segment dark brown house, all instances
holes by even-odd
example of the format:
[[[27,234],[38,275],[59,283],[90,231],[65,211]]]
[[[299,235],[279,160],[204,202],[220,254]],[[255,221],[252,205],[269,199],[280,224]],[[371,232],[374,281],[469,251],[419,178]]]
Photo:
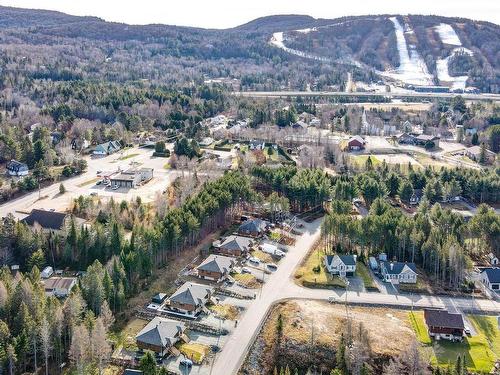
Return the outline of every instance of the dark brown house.
[[[236,262],[234,258],[232,258],[220,255],[215,255],[213,254],[208,257],[197,267],[198,275],[201,279],[213,280],[218,282],[226,278],[229,274],[233,268]]]
[[[464,323],[462,315],[457,313],[450,313],[444,310],[436,310],[426,309],[424,312],[425,321],[428,328],[429,335],[437,340],[444,339],[452,341],[462,341],[464,334]]]
[[[162,356],[166,355],[169,351],[177,342],[181,340],[186,328],[184,323],[182,322],[171,320],[160,317],[156,317],[148,323],[136,336],[136,343],[139,349],[146,350],[150,350]]]
[[[253,245],[252,239],[245,237],[233,235],[229,236],[221,243],[215,246],[218,253],[233,256],[240,256],[246,253],[250,250]]]

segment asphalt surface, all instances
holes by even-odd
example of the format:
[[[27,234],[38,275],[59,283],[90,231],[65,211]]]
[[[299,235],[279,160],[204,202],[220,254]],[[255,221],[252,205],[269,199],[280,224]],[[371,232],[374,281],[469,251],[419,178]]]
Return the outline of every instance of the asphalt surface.
[[[310,289],[301,287],[293,282],[293,272],[320,236],[321,218],[312,223],[305,223],[305,232],[289,250],[286,257],[280,262],[278,270],[266,278],[266,282],[260,291],[258,291],[256,300],[251,303],[247,310],[215,359],[211,374],[224,375],[236,374],[244,360],[249,349],[260,329],[271,307],[277,302],[287,299],[303,299],[326,300],[330,297],[334,297],[337,303],[356,304],[362,305],[383,306],[408,309],[433,307],[438,308],[446,308],[452,311],[469,311],[500,314],[500,303],[484,299],[455,298],[444,296],[387,294],[377,293],[335,290]]]

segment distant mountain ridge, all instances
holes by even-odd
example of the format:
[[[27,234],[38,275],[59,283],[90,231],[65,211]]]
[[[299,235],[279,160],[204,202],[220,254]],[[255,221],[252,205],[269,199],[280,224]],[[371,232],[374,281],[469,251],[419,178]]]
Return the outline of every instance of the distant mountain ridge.
[[[436,16],[402,15],[385,15],[353,16],[334,19],[318,19],[305,15],[278,15],[262,17],[236,27],[222,30],[157,24],[135,25],[105,21],[96,17],[73,16],[54,11],[23,9],[0,6],[0,32],[6,43],[39,46],[75,45],[74,39],[96,41],[95,47],[107,55],[123,49],[123,43],[136,41],[143,43],[133,47],[147,50],[147,54],[141,54],[141,60],[161,56],[175,58],[191,58],[207,61],[222,59],[236,59],[260,66],[265,60],[269,65],[265,72],[266,78],[251,77],[248,81],[261,85],[273,75],[272,66],[279,62],[293,61],[296,69],[308,65],[308,76],[318,70],[314,67],[319,64],[327,65],[333,68],[340,65],[347,66],[339,70],[343,77],[331,77],[326,80],[334,84],[342,80],[348,70],[354,71],[357,81],[378,81],[381,77],[405,81],[405,70],[417,69],[410,64],[418,64],[431,84],[478,86],[482,91],[500,92],[500,26],[487,22]],[[439,32],[443,30],[454,34],[450,40],[459,40],[458,44],[446,44]],[[400,47],[405,45],[410,55],[418,54],[419,59],[401,60],[405,53],[401,54]],[[223,73],[234,78],[233,68]],[[47,71],[53,65],[40,61]],[[402,34],[396,33],[396,24],[401,26]],[[34,73],[35,77],[48,76],[44,73]],[[242,76],[245,72],[240,72],[235,76]]]

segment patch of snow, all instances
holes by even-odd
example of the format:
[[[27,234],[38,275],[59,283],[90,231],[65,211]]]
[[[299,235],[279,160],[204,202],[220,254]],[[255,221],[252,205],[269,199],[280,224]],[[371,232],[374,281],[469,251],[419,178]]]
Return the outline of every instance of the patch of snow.
[[[427,67],[417,51],[415,46],[411,45],[407,46],[405,35],[405,30],[396,17],[391,17],[388,19],[393,23],[395,30],[397,42],[397,46],[399,54],[400,64],[395,70],[392,71],[378,72],[382,75],[405,82],[406,83],[416,85],[432,85],[432,75],[428,72]],[[411,33],[412,31],[406,25],[407,32]]]
[[[442,23],[437,26],[435,26],[435,29],[438,33],[443,43],[446,44],[458,46],[462,46],[462,44],[458,36],[452,26],[448,24]]]
[[[314,31],[317,31],[317,28],[313,27],[315,28],[308,28],[297,30],[295,30],[295,31],[300,33],[307,34]]]
[[[291,54],[302,57],[324,62],[331,62],[332,60],[327,58],[307,53],[294,49],[287,47],[284,43],[284,32],[275,32],[270,40],[270,44],[283,50]]]
[[[460,89],[461,90],[465,90],[467,80],[469,76],[458,76],[454,77],[449,75],[449,70],[448,65],[449,61],[455,54],[460,53],[465,53],[472,56],[473,52],[466,48],[455,48],[449,56],[445,58],[439,59],[436,62],[436,69],[438,78],[441,82],[452,83],[451,89],[454,90]]]

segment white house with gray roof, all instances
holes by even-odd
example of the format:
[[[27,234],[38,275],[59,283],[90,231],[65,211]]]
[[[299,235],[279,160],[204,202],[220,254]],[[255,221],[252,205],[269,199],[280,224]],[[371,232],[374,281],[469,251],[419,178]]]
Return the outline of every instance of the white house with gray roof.
[[[177,289],[177,290],[168,300],[167,304],[169,312],[177,315],[181,315],[188,318],[194,318],[203,310],[205,310],[205,305],[210,301],[213,294],[213,288],[209,286],[187,282]]]
[[[218,282],[226,278],[230,273],[236,263],[234,258],[218,255],[212,254],[208,257],[197,267],[198,275],[201,279],[212,280]]]
[[[355,272],[356,268],[356,256],[352,255],[340,255],[336,254],[334,255],[329,255],[325,257],[325,265],[329,273],[333,275],[339,275],[344,277],[347,276],[353,276]]]
[[[166,355],[175,344],[182,339],[186,328],[185,323],[160,317],[154,317],[136,336],[136,343],[139,349],[146,350],[150,350],[162,356]]]
[[[383,277],[384,281],[389,282],[393,284],[406,283],[413,283],[413,284],[417,282],[417,274],[416,267],[414,263],[395,262],[387,261],[381,261],[380,264],[380,271]]]

